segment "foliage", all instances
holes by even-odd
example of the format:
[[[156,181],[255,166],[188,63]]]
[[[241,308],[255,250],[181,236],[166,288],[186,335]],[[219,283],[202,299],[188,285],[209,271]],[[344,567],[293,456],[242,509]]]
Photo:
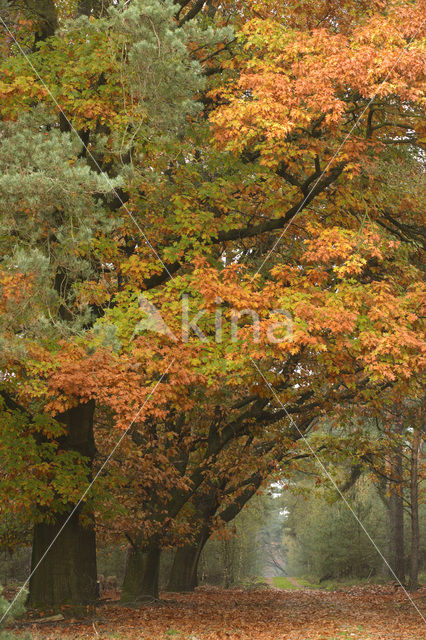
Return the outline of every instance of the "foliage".
[[[218,636],[236,640],[242,637],[246,640],[275,640],[281,637],[290,637],[314,640],[374,640],[378,638],[389,640],[419,640],[423,634],[424,622],[403,594],[393,592],[392,587],[369,586],[336,591],[332,593],[305,590],[283,591],[266,589],[258,590],[240,590],[201,589],[194,594],[179,594],[165,595],[161,606],[146,606],[139,608],[126,608],[111,604],[102,606],[102,621],[84,620],[72,623],[62,622],[57,626],[37,625],[37,640],[69,640],[94,633],[94,624],[101,640],[116,638],[123,640],[135,640],[142,637],[163,640],[172,637],[182,640],[217,640]]]
[[[347,577],[370,577],[378,573],[382,568],[382,560],[365,532],[364,527],[379,548],[386,549],[385,538],[386,521],[383,507],[373,487],[364,482],[357,485],[355,489],[348,493],[347,498],[362,526],[341,499],[337,498],[334,502],[329,503],[320,495],[312,495],[306,499],[295,501],[289,507],[284,544],[288,550],[288,570],[290,575],[308,575],[316,579]]]
[[[132,427],[106,478],[96,485],[99,518],[112,520],[110,536],[126,534],[141,547],[154,539],[161,546],[171,546],[200,525],[193,505],[213,487],[223,508],[250,486],[257,487],[307,453],[300,442],[322,415],[338,416],[366,404],[373,414],[380,411],[385,388],[391,398],[420,397],[424,356],[424,290],[420,248],[421,215],[411,179],[401,181],[399,172],[421,174],[423,161],[421,5],[416,2],[297,2],[210,3],[192,15],[193,6],[153,0],[122,3],[66,22],[63,15],[73,15],[73,2],[60,10],[56,33],[38,40],[28,50],[30,62],[12,42],[0,64],[1,170],[0,301],[2,334],[1,389],[6,402],[1,413],[7,508],[28,513],[29,520],[53,515],[76,500],[92,471],[87,460],[61,446],[61,416],[74,407],[95,401],[99,470],[117,440],[117,431]],[[199,322],[200,331],[182,337],[181,298],[190,293],[191,313],[206,309]],[[151,332],[140,296],[159,309],[170,331]],[[285,310],[292,320],[292,339],[276,340],[276,310]],[[31,23],[18,34],[24,47],[39,26]],[[256,332],[243,312],[249,308],[260,318]],[[229,22],[235,28],[236,40],[222,27]],[[223,322],[220,340],[217,335],[218,313]],[[21,474],[28,464],[28,482]],[[20,500],[9,500],[19,490]]]

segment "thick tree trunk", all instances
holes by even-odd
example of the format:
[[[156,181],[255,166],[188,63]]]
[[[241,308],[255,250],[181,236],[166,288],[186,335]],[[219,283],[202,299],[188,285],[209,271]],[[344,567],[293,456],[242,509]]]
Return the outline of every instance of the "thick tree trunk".
[[[130,549],[127,560],[125,573],[122,590],[121,603],[135,606],[140,603],[158,599],[159,595],[158,585],[160,558],[161,551],[156,545],[152,545],[144,549],[133,547]]]
[[[95,532],[93,524],[87,524],[87,520],[91,520],[90,514],[85,514],[85,525],[80,520],[81,506],[71,515],[76,504],[69,504],[63,512],[54,516],[54,521],[37,523],[34,528],[31,567],[31,577],[29,585],[28,607],[59,611],[65,608],[73,613],[93,604],[97,598],[97,578]],[[95,452],[93,425],[94,403],[90,402],[71,409],[57,418],[67,425],[67,434],[60,440],[60,447],[65,451],[75,451],[88,458],[88,479],[91,474],[91,466]]]
[[[33,535],[32,568],[36,567],[40,563],[30,581],[30,591],[28,601],[28,607],[46,610],[79,612],[94,604],[97,598],[96,583],[97,579],[95,535],[93,526],[84,527],[80,524],[78,510],[67,523],[62,531],[43,560],[41,560],[46,549],[50,546],[68,517],[68,512],[56,518],[55,524],[40,523],[35,526]]]
[[[410,477],[410,492],[411,514],[411,549],[409,575],[409,583],[408,587],[410,591],[416,591],[418,587],[419,555],[419,524],[418,501],[418,461],[420,446],[420,432],[415,429],[412,445]]]
[[[197,537],[195,541],[182,547],[178,548],[175,555],[168,582],[167,591],[176,592],[189,592],[194,590],[198,585],[198,565],[201,553],[209,537],[209,530],[203,530]]]

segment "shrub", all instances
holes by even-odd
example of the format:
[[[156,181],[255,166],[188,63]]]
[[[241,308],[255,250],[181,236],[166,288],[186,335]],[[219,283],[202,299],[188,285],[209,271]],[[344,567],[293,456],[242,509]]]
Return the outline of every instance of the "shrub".
[[[22,615],[25,611],[25,602],[27,595],[27,590],[23,589],[16,600],[13,605],[8,612],[10,606],[10,603],[4,596],[0,595],[0,619],[2,618],[6,611],[8,611],[3,623],[9,622],[13,619]],[[1,635],[0,633],[0,640],[7,640],[7,636]],[[2,587],[0,587],[0,592],[2,591]]]

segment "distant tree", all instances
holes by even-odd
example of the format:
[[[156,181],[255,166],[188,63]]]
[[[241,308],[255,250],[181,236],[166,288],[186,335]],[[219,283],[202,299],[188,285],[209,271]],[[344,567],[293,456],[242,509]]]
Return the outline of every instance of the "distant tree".
[[[332,578],[346,578],[351,577],[364,578],[376,575],[381,567],[381,558],[363,529],[363,525],[379,548],[383,548],[383,542],[385,534],[385,513],[373,486],[363,481],[358,481],[357,485],[348,492],[347,498],[359,520],[355,518],[344,502],[337,495],[331,503],[325,496],[313,494],[303,499],[294,496],[289,501],[287,518],[285,522],[286,532],[284,543],[288,550],[288,559],[290,572],[300,575],[308,575],[318,580]]]

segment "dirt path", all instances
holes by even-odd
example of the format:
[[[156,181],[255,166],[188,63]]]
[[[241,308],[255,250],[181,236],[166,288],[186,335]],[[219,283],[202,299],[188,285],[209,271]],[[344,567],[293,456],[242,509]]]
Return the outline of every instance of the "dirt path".
[[[304,586],[298,582],[296,578],[285,576],[286,580],[291,583],[294,587],[299,588],[304,588]],[[266,584],[272,588],[282,590],[282,589],[275,587],[274,582],[274,578],[272,577],[265,577],[264,579]]]
[[[272,588],[276,588],[274,584],[273,577],[265,577],[264,580],[266,584]]]
[[[294,586],[298,588],[303,588],[303,585],[298,582],[298,580],[292,577],[290,577],[286,576],[286,579]]]

